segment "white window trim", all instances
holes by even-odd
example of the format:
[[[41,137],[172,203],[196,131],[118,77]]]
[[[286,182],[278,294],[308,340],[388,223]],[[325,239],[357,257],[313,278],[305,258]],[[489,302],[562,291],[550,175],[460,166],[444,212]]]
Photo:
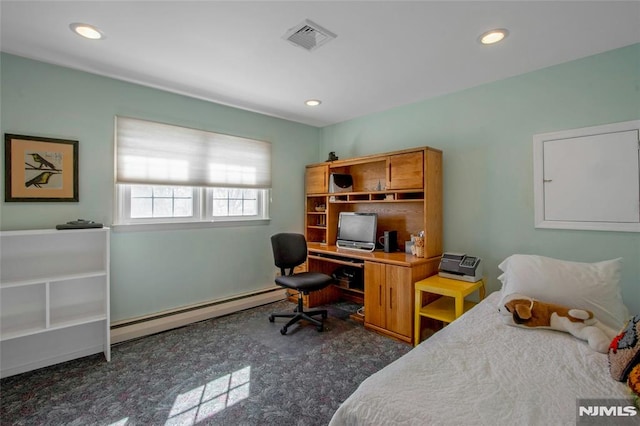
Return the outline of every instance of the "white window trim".
[[[131,198],[130,193],[131,189],[131,185],[117,185],[118,200],[120,208],[120,215],[116,217],[119,224],[129,225],[140,224],[146,224],[158,222],[176,223],[177,222],[194,222],[201,221],[199,213],[202,209],[201,204],[201,190],[197,190],[193,191],[193,200],[192,209],[195,215],[191,217],[175,217],[153,218],[130,218],[131,206]]]
[[[208,201],[208,194],[213,193],[211,188],[194,188],[194,217],[180,217],[146,218],[135,219],[130,218],[130,189],[129,185],[116,184],[115,189],[115,195],[116,205],[115,220],[111,227],[115,231],[145,231],[193,229],[243,226],[261,226],[270,224],[269,208],[271,199],[271,190],[258,191],[259,197],[258,201],[262,214],[257,216],[224,216],[213,217]]]
[[[193,229],[216,228],[233,227],[242,226],[260,226],[269,225],[270,218],[265,219],[233,221],[204,221],[182,222],[168,222],[129,224],[113,224],[110,228],[116,232],[137,232],[154,231],[177,230],[188,230]]]
[[[269,213],[270,193],[269,189],[266,191],[258,190],[258,203],[259,211],[263,213],[262,215],[252,216],[218,216],[214,217],[212,211],[212,203],[208,202],[213,196],[214,188],[205,188],[204,204],[206,207],[204,213],[205,217],[216,222],[246,222],[259,220],[263,220],[266,215],[267,217]]]

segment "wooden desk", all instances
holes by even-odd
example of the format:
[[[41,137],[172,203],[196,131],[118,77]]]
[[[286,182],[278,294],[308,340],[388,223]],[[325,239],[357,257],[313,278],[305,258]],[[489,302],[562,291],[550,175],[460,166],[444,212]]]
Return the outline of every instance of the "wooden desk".
[[[400,252],[386,253],[381,251],[365,252],[341,249],[317,243],[308,243],[308,270],[326,273],[330,275],[340,266],[348,266],[361,269],[363,273],[364,288],[360,290],[331,286],[328,291],[335,300],[343,298],[364,304],[364,323],[365,327],[409,343],[413,343],[413,305],[414,283],[437,273],[440,257],[422,258]],[[331,301],[323,297],[323,304]]]
[[[415,283],[415,324],[414,345],[420,344],[420,323],[421,317],[432,318],[447,323],[451,323],[465,312],[472,308],[476,303],[465,300],[465,297],[478,290],[480,300],[484,299],[485,295],[484,279],[477,282],[469,282],[441,277],[437,275],[434,275]],[[434,301],[423,306],[423,292],[435,294],[443,296]]]
[[[368,252],[364,251],[341,249],[334,245],[325,245],[318,243],[308,242],[308,247],[309,257],[320,257],[330,255],[344,257],[354,260],[371,261],[380,262],[399,266],[412,267],[418,265],[431,263],[437,258],[439,263],[440,257],[429,258],[431,259],[417,257],[403,252],[386,253],[381,251]],[[328,258],[322,258],[323,261]]]

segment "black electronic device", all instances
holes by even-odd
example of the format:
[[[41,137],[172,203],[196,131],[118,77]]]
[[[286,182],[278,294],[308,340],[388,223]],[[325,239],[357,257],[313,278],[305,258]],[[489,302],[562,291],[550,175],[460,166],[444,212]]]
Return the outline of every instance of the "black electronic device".
[[[397,231],[394,230],[390,231],[383,231],[383,236],[380,237],[379,241],[383,247],[384,252],[389,253],[396,252],[398,248],[397,241]]]
[[[78,220],[68,222],[63,224],[56,225],[56,229],[60,230],[75,229],[101,228],[103,227],[103,224],[94,222],[94,221],[82,219],[76,219]]]
[[[353,189],[353,177],[349,174],[331,173],[329,183],[329,193],[351,192]]]
[[[362,290],[364,286],[363,283],[363,279],[362,268],[353,267],[345,266],[340,266],[333,272],[332,276],[336,282],[337,285],[343,288],[356,289]]]
[[[339,248],[368,251],[373,251],[376,245],[377,217],[377,213],[367,213],[339,212],[337,239],[336,245]]]
[[[470,256],[463,253],[444,252],[439,265],[439,275],[447,278],[451,278],[471,282],[476,282],[482,279],[482,266],[480,257]]]

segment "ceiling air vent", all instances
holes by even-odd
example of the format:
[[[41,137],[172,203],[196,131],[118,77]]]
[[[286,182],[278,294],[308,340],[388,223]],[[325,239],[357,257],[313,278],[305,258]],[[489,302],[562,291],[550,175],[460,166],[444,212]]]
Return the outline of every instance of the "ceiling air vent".
[[[282,37],[291,43],[308,51],[312,51],[324,44],[337,37],[334,33],[307,19],[300,24],[288,30],[286,34]]]

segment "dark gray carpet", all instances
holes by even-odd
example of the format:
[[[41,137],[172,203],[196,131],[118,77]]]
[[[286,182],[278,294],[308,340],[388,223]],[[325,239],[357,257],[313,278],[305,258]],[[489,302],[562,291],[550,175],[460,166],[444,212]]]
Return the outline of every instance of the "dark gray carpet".
[[[287,320],[283,318],[271,323],[267,319],[270,312],[293,310],[294,304],[283,301],[121,344],[112,346],[112,361],[107,364],[101,354],[6,378],[0,382],[1,398],[0,423],[4,425],[180,425],[208,424],[223,425],[326,425],[342,401],[351,394],[364,379],[410,350],[410,346],[365,330],[362,325],[349,319],[350,307],[343,304],[330,306],[324,332],[318,333],[313,325],[292,326],[284,337],[278,331]]]

